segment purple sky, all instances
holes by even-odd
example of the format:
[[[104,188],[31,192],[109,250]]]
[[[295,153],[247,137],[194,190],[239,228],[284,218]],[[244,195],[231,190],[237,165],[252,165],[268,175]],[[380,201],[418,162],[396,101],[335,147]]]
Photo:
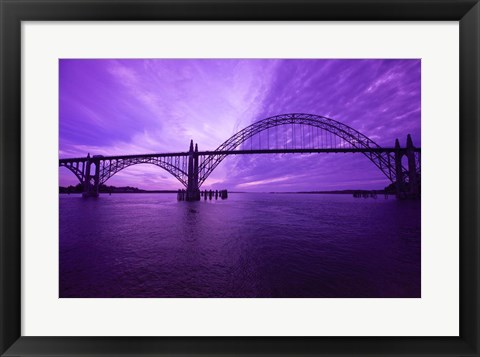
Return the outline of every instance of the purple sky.
[[[213,150],[239,130],[256,121],[278,114],[300,112],[326,116],[355,128],[382,146],[393,146],[396,137],[404,147],[407,134],[411,134],[415,145],[420,146],[421,99],[420,95],[421,61],[417,60],[172,60],[153,59],[144,60],[67,59],[59,61],[60,77],[60,158],[77,157],[91,155],[108,155],[187,151],[191,139],[198,143],[200,150]],[[322,154],[300,155],[251,155],[227,157],[210,176],[203,187],[223,188],[247,191],[284,191],[350,189],[380,189],[389,184],[385,176],[363,154]],[[179,189],[180,183],[160,167],[144,164],[125,168],[106,183],[117,186],[134,186],[147,189]],[[60,168],[60,185],[65,186],[79,182],[67,168]]]

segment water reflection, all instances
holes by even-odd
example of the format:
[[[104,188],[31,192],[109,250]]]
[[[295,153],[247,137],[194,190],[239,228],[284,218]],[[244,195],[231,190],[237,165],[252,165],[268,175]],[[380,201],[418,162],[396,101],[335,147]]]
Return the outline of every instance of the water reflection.
[[[346,195],[244,194],[230,194],[228,200],[189,202],[177,202],[175,194],[119,194],[109,196],[105,195],[96,200],[84,199],[75,195],[60,195],[60,297],[420,297],[420,202],[377,199],[356,199]]]

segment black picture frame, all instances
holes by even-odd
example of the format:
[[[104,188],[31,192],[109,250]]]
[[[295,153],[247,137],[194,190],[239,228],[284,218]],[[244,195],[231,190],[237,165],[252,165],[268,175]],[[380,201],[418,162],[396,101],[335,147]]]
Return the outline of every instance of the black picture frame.
[[[382,356],[480,356],[479,281],[479,186],[480,150],[479,114],[480,86],[480,5],[477,0],[198,0],[61,0],[0,0],[1,31],[0,148],[0,241],[1,247],[0,278],[0,352],[2,356],[81,356],[208,355],[256,356],[265,355],[300,356],[305,355]],[[214,20],[244,20],[375,21],[459,21],[460,27],[460,268],[460,336],[456,337],[21,337],[21,123],[21,21],[91,21]]]

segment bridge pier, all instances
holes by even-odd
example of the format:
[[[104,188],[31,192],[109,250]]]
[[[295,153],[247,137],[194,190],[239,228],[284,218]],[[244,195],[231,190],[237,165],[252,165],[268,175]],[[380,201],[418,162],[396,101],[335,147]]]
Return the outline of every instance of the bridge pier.
[[[406,149],[401,149],[397,138],[395,142],[395,168],[396,180],[395,184],[396,192],[396,197],[402,199],[408,198],[412,199],[416,199],[420,198],[420,186],[419,181],[420,179],[417,173],[416,163],[415,150],[410,134],[407,137]],[[407,158],[408,167],[407,168],[408,172],[405,174],[403,170],[402,159],[405,154]],[[404,182],[406,178],[408,178],[408,182]]]
[[[193,140],[191,140],[189,152],[188,169],[188,174],[186,196],[186,201],[196,201],[200,200],[200,194],[198,178],[199,178],[198,172],[199,168],[199,164],[198,145],[195,145],[195,149],[194,151]]]
[[[84,174],[83,190],[82,197],[99,197],[99,184],[100,164],[99,160],[95,160],[90,158],[90,154],[88,154],[86,164],[84,168],[85,171]],[[95,165],[95,173],[92,174],[92,165]]]
[[[412,140],[410,134],[408,134],[407,139],[407,143],[406,148],[407,146],[406,154],[408,162],[409,186],[409,190],[408,194],[409,198],[420,198],[420,189],[417,174],[416,166],[416,162],[414,148]]]
[[[395,172],[396,180],[395,184],[396,188],[396,197],[399,198],[404,198],[404,187],[405,185],[403,172],[402,165],[402,160],[403,154],[401,150],[398,138],[397,138],[395,142]]]

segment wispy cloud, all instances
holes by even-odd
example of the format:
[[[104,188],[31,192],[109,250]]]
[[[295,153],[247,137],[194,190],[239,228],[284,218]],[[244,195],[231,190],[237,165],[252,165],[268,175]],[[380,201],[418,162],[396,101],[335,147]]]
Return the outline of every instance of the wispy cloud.
[[[236,185],[236,188],[245,188],[255,186],[262,186],[267,185],[273,183],[277,183],[287,181],[294,179],[297,179],[303,175],[296,176],[292,175],[286,175],[286,176],[274,178],[260,180],[243,183]]]

